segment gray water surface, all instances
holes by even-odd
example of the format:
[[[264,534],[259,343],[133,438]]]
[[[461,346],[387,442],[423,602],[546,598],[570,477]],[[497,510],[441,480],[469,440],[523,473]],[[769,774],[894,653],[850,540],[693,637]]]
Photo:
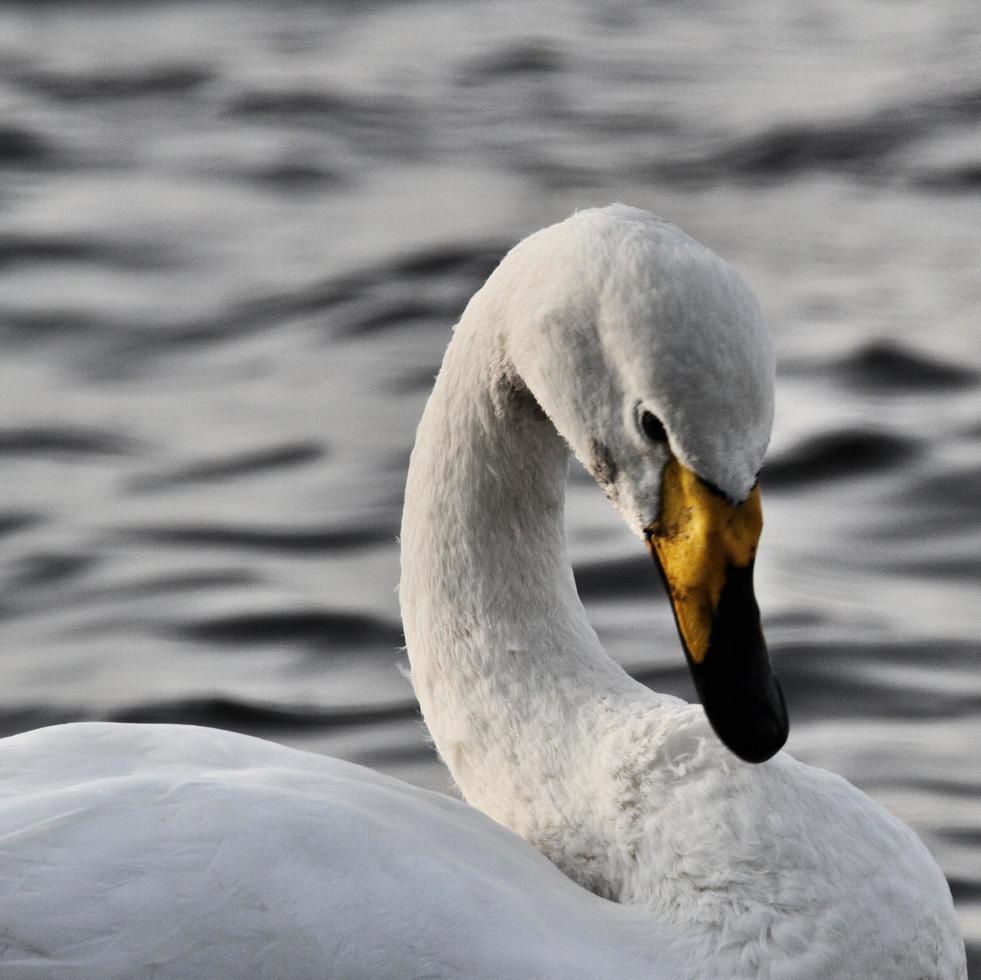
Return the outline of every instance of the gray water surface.
[[[776,430],[762,482],[767,525],[758,564],[758,589],[770,645],[792,711],[791,751],[842,773],[916,827],[949,875],[976,967],[981,967],[981,275],[981,17],[975,0],[703,4],[433,2],[269,4],[203,2],[192,4],[42,4],[0,7],[0,673],[0,729],[6,733],[69,718],[176,720],[229,727],[352,759],[427,786],[450,788],[425,736],[400,664],[396,537],[412,434],[455,318],[510,243],[584,206],[620,200],[659,212],[726,256],[759,293],[777,341],[780,370]],[[649,559],[587,478],[571,474],[568,529],[580,590],[608,651],[647,684],[692,697],[670,614]]]

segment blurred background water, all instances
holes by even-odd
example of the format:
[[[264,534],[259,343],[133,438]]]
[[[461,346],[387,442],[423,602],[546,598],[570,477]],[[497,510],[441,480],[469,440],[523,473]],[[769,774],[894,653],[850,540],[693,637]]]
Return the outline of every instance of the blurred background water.
[[[415,426],[455,318],[511,242],[577,208],[619,200],[658,211],[728,258],[759,293],[779,352],[778,418],[763,486],[767,526],[758,563],[758,589],[770,644],[792,711],[791,751],[844,774],[915,827],[944,867],[958,903],[976,975],[981,976],[981,275],[981,13],[975,0],[808,0],[795,4],[534,2],[202,3],[33,4],[0,6],[0,732],[71,719],[174,720],[233,728],[362,763],[449,792],[399,667],[397,538],[404,473]],[[572,472],[567,522],[580,590],[609,652],[645,683],[693,696],[654,567],[586,476]]]

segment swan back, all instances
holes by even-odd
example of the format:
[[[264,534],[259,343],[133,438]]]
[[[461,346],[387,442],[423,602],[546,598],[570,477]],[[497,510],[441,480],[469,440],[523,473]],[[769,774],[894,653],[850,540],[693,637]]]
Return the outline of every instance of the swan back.
[[[357,766],[232,733],[188,726],[146,726],[93,723],[51,727],[0,742],[0,841],[0,976],[13,980],[188,980],[371,978],[498,976],[541,978],[678,976],[666,941],[640,916],[583,892],[521,839],[459,801],[417,789]]]

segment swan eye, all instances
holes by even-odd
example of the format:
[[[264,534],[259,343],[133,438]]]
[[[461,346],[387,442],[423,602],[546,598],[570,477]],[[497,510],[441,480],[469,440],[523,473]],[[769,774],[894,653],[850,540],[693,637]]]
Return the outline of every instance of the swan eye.
[[[664,426],[660,419],[652,413],[644,409],[640,414],[639,419],[639,424],[642,431],[645,436],[651,443],[658,444],[665,444],[668,440],[667,434]]]

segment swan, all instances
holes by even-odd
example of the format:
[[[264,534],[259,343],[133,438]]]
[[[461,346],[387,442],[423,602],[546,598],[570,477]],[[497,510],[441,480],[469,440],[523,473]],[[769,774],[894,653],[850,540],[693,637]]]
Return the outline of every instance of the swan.
[[[947,882],[914,833],[842,778],[798,762],[783,750],[788,716],[766,652],[751,574],[762,523],[758,477],[772,424],[774,357],[757,303],[735,271],[676,227],[641,210],[615,205],[581,212],[517,244],[467,306],[455,330],[418,430],[405,488],[400,597],[412,682],[431,736],[467,803],[423,791],[349,764],[230,733],[189,726],[75,724],[20,734],[0,741],[0,976],[14,980],[148,978],[654,977],[669,980],[724,978],[966,978],[965,954]],[[562,534],[564,486],[570,450],[583,463],[652,555],[668,589],[682,647],[704,707],[649,691],[605,655],[579,601]]]

